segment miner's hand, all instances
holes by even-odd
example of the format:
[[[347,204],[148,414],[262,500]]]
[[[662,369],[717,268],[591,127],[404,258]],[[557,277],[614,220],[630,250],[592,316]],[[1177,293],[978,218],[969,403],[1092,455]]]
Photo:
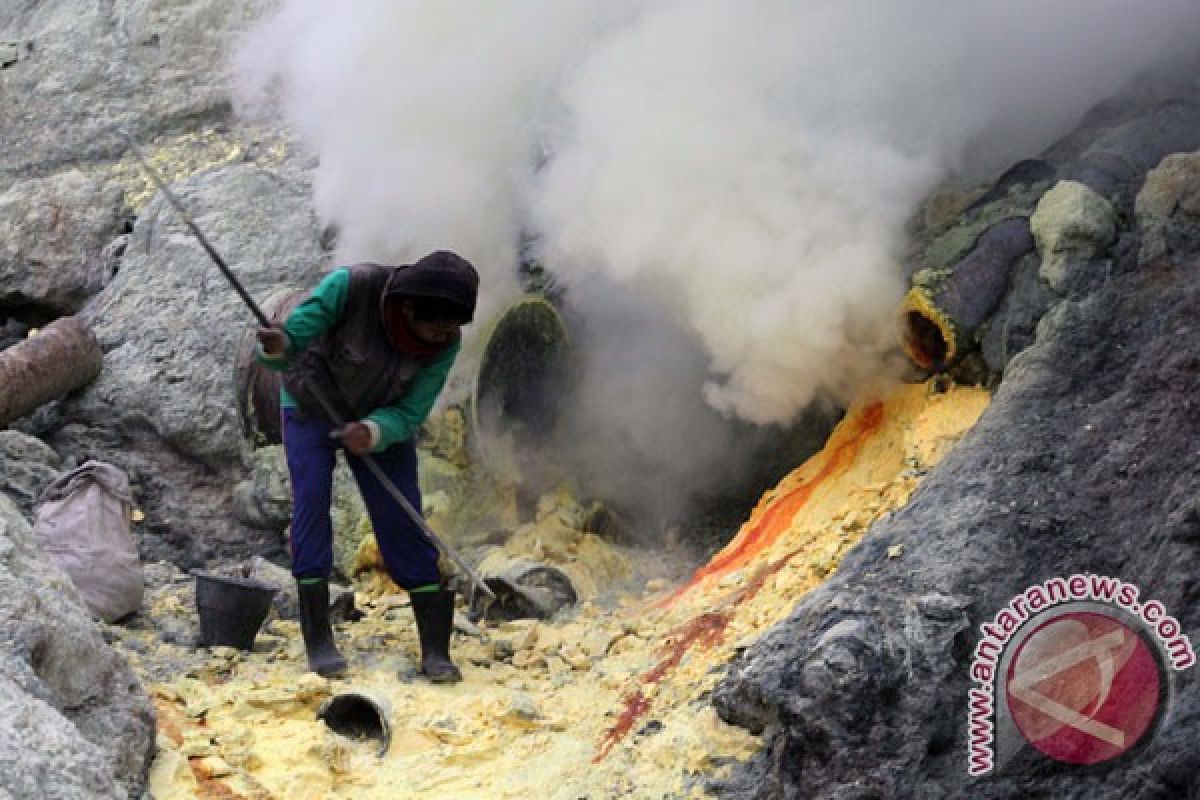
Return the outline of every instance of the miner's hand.
[[[280,357],[286,354],[288,339],[284,331],[277,327],[259,327],[256,334],[264,354],[271,357]]]
[[[359,456],[365,455],[370,451],[372,435],[369,428],[361,422],[351,422],[332,432],[329,436],[340,440],[347,451],[354,455]]]

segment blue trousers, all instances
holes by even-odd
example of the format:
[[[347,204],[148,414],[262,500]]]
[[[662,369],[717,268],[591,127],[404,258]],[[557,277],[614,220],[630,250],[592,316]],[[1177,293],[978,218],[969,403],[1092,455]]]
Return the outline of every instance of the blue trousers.
[[[293,575],[298,578],[329,578],[333,565],[331,507],[332,495],[332,478],[339,442],[329,436],[334,428],[328,421],[314,417],[301,418],[296,410],[284,408],[282,413],[284,443],[293,494],[293,513],[290,542]],[[439,583],[438,552],[404,510],[390,495],[361,459],[346,452],[346,458],[366,507],[387,570],[394,582],[406,589]],[[416,449],[411,439],[371,456],[419,513],[422,507],[418,479]]]

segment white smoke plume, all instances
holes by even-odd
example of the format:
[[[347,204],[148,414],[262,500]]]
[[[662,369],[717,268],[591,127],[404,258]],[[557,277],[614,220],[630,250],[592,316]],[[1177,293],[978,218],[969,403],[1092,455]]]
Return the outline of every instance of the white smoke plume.
[[[895,262],[904,221],[935,184],[965,170],[978,174],[1035,153],[1073,125],[1084,111],[1143,71],[1200,41],[1200,3],[1191,0],[998,0],[962,4],[943,0],[571,0],[363,0],[334,6],[317,0],[286,0],[249,33],[237,56],[243,109],[274,101],[320,156],[315,198],[320,214],[340,227],[342,257],[400,261],[442,246],[458,250],[482,267],[492,298],[511,292],[521,237],[533,239],[539,257],[568,285],[596,274],[630,287],[695,336],[709,362],[704,394],[710,406],[755,422],[788,422],[821,391],[844,396],[880,370],[880,354],[890,347],[904,269]]]

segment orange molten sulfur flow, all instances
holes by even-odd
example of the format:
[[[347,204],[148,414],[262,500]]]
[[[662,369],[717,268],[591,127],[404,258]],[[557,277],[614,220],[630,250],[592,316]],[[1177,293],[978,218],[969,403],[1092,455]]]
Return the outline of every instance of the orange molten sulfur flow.
[[[625,694],[621,713],[599,742],[595,762],[603,760],[653,706],[644,687],[658,684],[679,666],[693,647],[709,650],[720,647],[737,619],[743,636],[748,626],[760,630],[783,617],[799,594],[818,585],[846,549],[853,546],[877,517],[903,504],[915,487],[920,468],[930,468],[979,417],[990,397],[978,389],[956,389],[944,394],[933,394],[931,385],[898,387],[885,398],[857,405],[836,428],[826,446],[765,495],[732,541],[694,574],[688,582],[653,605],[668,615],[685,605],[696,614],[668,632],[659,663],[639,676],[637,687]],[[765,609],[751,609],[752,602],[778,573],[807,556],[808,574],[790,585],[799,592],[779,592],[778,580]],[[749,576],[734,575],[749,570]]]
[[[884,418],[884,403],[877,401],[853,411],[850,417],[838,426],[826,448],[786,479],[782,485],[760,502],[734,539],[705,566],[696,571],[691,580],[660,604],[669,604],[698,584],[719,577],[747,564],[775,543],[791,526],[793,520],[822,482],[842,471],[854,461],[865,440],[881,428]]]

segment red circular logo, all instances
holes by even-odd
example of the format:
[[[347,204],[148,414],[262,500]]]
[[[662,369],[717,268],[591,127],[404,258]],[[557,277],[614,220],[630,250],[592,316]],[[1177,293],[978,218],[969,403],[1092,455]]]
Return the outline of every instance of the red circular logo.
[[[1094,764],[1119,756],[1139,743],[1155,718],[1158,709],[1161,683],[1160,666],[1140,634],[1115,618],[1096,612],[1069,612],[1043,623],[1021,642],[1008,667],[1006,691],[1012,719],[1023,736],[1041,752],[1057,760],[1075,764]]]

